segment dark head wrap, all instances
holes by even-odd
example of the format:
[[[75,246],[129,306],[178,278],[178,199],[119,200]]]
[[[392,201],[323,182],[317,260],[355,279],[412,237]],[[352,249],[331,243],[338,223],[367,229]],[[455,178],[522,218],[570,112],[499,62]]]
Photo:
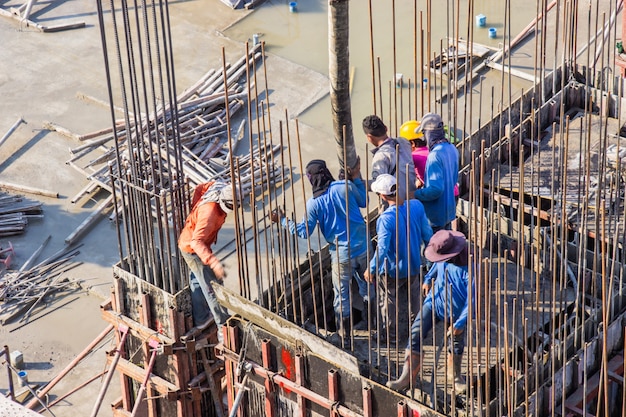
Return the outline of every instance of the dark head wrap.
[[[324,193],[328,188],[330,184],[334,179],[327,167],[325,161],[321,160],[311,160],[306,167],[306,174],[312,186],[313,192],[313,196],[317,197]]]

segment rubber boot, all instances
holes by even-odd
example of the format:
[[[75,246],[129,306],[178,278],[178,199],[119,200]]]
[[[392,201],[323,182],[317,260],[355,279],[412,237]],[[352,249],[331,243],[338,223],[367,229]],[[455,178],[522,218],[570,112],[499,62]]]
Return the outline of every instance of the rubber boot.
[[[339,348],[343,348],[349,350],[351,349],[351,343],[350,316],[343,318],[335,317],[336,321],[336,332],[331,335],[328,339],[328,341]]]
[[[448,353],[447,358],[447,375],[449,381],[453,381],[455,393],[459,394],[464,392],[466,388],[466,383],[465,379],[461,376],[462,360],[462,356]]]
[[[341,324],[340,334],[343,339],[343,348],[347,350],[352,350],[351,335],[351,320],[350,316],[349,316],[342,319]]]
[[[368,301],[364,301],[364,307],[362,313],[362,320],[358,323],[354,325],[353,330],[376,330],[376,303],[369,303]]]
[[[407,350],[405,354],[405,360],[400,377],[394,381],[388,381],[385,385],[389,388],[398,391],[402,391],[408,388],[413,380],[414,384],[422,364],[422,355],[409,350]]]

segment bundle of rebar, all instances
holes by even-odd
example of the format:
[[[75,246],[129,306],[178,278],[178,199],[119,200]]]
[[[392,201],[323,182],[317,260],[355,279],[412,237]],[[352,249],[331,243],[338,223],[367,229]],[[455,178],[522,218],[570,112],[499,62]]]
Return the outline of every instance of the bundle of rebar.
[[[132,116],[140,113],[131,113],[128,120],[116,120],[113,127],[81,135],[77,135],[51,123],[46,123],[49,128],[86,142],[70,150],[72,157],[67,162],[89,178],[98,186],[110,189],[109,173],[106,163],[115,160],[118,154],[122,161],[123,171],[131,171],[133,176],[148,182],[147,186],[156,190],[170,188],[171,182],[168,158],[179,153],[182,160],[182,171],[193,186],[211,179],[228,179],[230,152],[227,145],[227,110],[232,118],[244,107],[247,98],[245,70],[261,57],[259,44],[232,65],[227,64],[224,69],[211,69],[196,82],[177,97],[175,106],[158,104],[155,112],[136,118]],[[244,121],[238,127],[233,145],[235,152],[243,136],[245,125]],[[165,140],[171,137],[178,137],[178,144]],[[93,157],[92,151],[101,149],[105,152]],[[114,164],[114,175],[120,175],[120,168]],[[85,164],[78,164],[87,156],[92,158]],[[104,145],[114,142],[109,148]]]
[[[8,324],[18,318],[22,321],[27,319],[36,307],[40,306],[46,299],[57,293],[69,290],[77,287],[77,283],[67,277],[66,273],[80,264],[72,260],[80,253],[78,247],[62,249],[34,266],[28,267],[28,261],[18,270],[6,272],[0,279],[0,316],[3,324]]]
[[[23,197],[0,192],[0,236],[7,236],[23,234],[28,224],[28,219],[34,217],[41,217],[42,209],[42,204],[38,202],[26,201]]]

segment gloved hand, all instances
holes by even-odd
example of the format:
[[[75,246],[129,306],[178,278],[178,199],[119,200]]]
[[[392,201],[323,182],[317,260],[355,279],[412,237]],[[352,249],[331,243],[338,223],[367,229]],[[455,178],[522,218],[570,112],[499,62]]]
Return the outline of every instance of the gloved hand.
[[[283,217],[284,217],[284,213],[280,207],[271,212],[270,215],[270,220],[274,223],[280,222]]]
[[[217,262],[216,264],[212,266],[212,269],[214,273],[217,280],[222,281],[226,277],[226,273],[221,262]]]

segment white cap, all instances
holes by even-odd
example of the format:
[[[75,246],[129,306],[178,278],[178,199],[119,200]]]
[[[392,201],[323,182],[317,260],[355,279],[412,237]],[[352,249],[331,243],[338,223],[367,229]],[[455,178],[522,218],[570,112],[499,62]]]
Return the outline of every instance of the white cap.
[[[388,174],[380,174],[376,179],[371,185],[371,189],[372,191],[385,196],[395,195],[397,186],[396,178],[392,175]]]

